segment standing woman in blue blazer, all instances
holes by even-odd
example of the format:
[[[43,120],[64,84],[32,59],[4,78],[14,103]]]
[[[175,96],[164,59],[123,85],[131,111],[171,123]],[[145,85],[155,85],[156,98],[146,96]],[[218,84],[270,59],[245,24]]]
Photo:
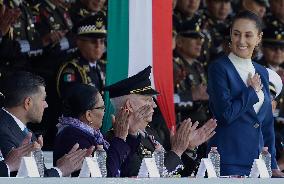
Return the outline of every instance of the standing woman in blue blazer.
[[[208,75],[208,89],[210,109],[217,120],[216,134],[209,142],[209,148],[214,146],[218,147],[218,150],[221,156],[221,175],[249,175],[254,159],[257,159],[264,146],[268,147],[272,157],[272,165],[273,173],[277,172],[277,166],[275,156],[275,139],[271,101],[269,91],[269,82],[267,70],[262,66],[252,61],[253,53],[256,47],[261,43],[262,34],[262,23],[258,16],[249,11],[244,11],[236,15],[232,23],[230,32],[231,36],[231,53],[227,56],[222,57],[213,62],[209,68]]]

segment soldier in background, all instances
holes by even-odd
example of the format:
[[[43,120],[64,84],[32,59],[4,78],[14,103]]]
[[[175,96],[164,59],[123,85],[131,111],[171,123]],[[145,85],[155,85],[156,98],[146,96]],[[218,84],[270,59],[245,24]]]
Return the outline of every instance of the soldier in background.
[[[242,0],[240,6],[241,4],[241,10],[247,10],[251,11],[255,13],[260,17],[262,18],[264,17],[266,12],[266,8],[270,7],[269,6],[269,0]]]
[[[206,68],[208,66],[207,65],[210,60],[210,54],[209,50],[211,46],[212,42],[210,35],[206,28],[205,22],[206,18],[206,17],[201,10],[200,12],[199,9],[201,1],[199,0],[189,1],[191,0],[179,0],[174,11],[173,18],[173,26],[177,33],[182,32],[188,31],[188,30],[192,29],[193,26],[196,27],[202,31],[205,36],[204,37],[204,42],[202,46],[202,51],[199,57],[199,60],[203,63]]]
[[[71,18],[73,22],[75,25],[79,22],[84,18],[88,16],[94,15],[98,13],[99,13],[104,16],[106,16],[105,5],[106,0],[78,0],[73,4],[72,5],[70,11]]]
[[[263,56],[262,58],[259,62],[263,65],[269,68],[278,73],[278,74],[281,78],[283,82],[284,80],[284,70],[280,65],[284,63],[284,29],[281,27],[277,27],[272,25],[268,25],[268,27],[263,30],[263,35],[262,48]],[[280,109],[280,117],[282,113],[282,117],[284,113],[283,91],[276,100],[278,104],[276,112],[279,112]]]
[[[80,22],[76,27],[77,33],[76,42],[79,50],[77,56],[71,59],[62,65],[59,70],[57,76],[57,86],[56,86],[59,96],[64,95],[63,92],[66,87],[71,83],[76,82],[83,83],[96,86],[96,87],[101,93],[105,83],[105,61],[102,61],[101,58],[105,50],[105,40],[106,36],[105,21],[104,17],[97,15],[87,17]]]
[[[175,103],[176,111],[178,115],[177,119],[178,123],[187,117],[191,117],[192,121],[198,121],[202,123],[208,119],[208,109],[207,105],[208,97],[206,90],[207,81],[204,67],[201,62],[197,59],[201,53],[204,35],[201,32],[198,26],[193,26],[189,31],[183,32],[178,33],[176,40],[176,48],[174,54],[174,75],[175,97]]]
[[[270,0],[270,11],[267,15],[264,20],[265,22],[265,24],[271,24],[277,27],[284,27],[284,0]]]
[[[9,70],[31,70],[31,65],[30,61],[38,59],[42,55],[43,49],[45,45],[41,39],[40,35],[35,28],[35,24],[39,21],[36,17],[35,14],[37,10],[30,4],[26,1],[22,0],[9,0],[5,2],[5,6],[10,9],[19,10],[20,14],[19,18],[16,20],[9,30],[9,33],[5,35],[2,39],[2,43],[5,47],[1,51],[1,59],[5,67]]]
[[[47,45],[44,49],[44,52],[41,60],[36,61],[32,62],[32,66],[35,72],[45,78],[47,82],[47,86],[49,94],[56,94],[56,90],[54,90],[55,83],[56,73],[59,67],[66,58],[71,57],[76,50],[75,36],[72,32],[73,24],[70,16],[66,7],[62,0],[44,0],[37,4],[38,11],[37,18],[39,20],[35,25],[42,38],[43,42]],[[52,88],[53,91],[50,91],[49,88]]]
[[[7,52],[9,48],[9,45],[5,44],[7,43],[6,40],[7,39],[6,35],[8,34],[11,27],[15,22],[17,20],[21,13],[19,9],[10,9],[6,7],[3,3],[3,1],[0,1],[0,56],[4,56],[5,54],[5,52]],[[0,77],[1,77],[9,72],[9,68],[6,67],[7,61],[1,57],[0,62]],[[3,42],[1,41],[4,40]]]
[[[190,0],[178,0],[174,11],[173,20],[174,27],[175,27],[177,32],[188,30],[192,25],[193,24],[197,23],[201,28],[202,21],[201,16],[202,16],[198,11],[200,4],[200,0],[188,1]]]
[[[230,12],[231,14],[231,0],[206,0],[206,8],[208,8],[203,11],[205,17],[206,17],[204,21],[205,27],[205,28],[209,33],[211,42],[211,46],[209,51],[210,53],[210,61],[211,61],[217,58],[223,50],[222,44],[224,37],[223,33],[224,33],[227,28],[229,27],[231,19]]]
[[[274,26],[272,21],[272,24],[266,26],[268,27],[263,30],[263,39],[262,43],[263,57],[260,61],[260,63],[274,71],[279,75],[282,80],[283,84],[284,82],[284,70],[280,65],[284,63],[284,31],[282,27],[278,26],[278,27]],[[275,122],[275,130],[284,137],[284,100],[284,94],[283,89],[279,96],[275,99],[277,104],[274,112]]]

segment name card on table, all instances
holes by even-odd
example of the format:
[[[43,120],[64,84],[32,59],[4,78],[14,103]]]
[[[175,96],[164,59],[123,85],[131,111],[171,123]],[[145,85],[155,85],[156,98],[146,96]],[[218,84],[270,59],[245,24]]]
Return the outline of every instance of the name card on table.
[[[40,177],[36,162],[34,158],[35,157],[22,157],[19,169],[16,177]]]
[[[216,178],[217,176],[212,163],[210,159],[206,158],[203,158],[200,163],[196,177],[197,178],[203,178],[205,177],[205,173],[207,170],[208,178]]]
[[[159,171],[158,169],[154,158],[144,158],[142,161],[139,171],[138,176],[138,178],[155,177],[160,177]]]
[[[86,157],[84,161],[80,172],[79,177],[102,177],[101,171],[100,171],[98,163],[96,158],[90,157]]]
[[[264,178],[269,178],[269,174],[265,164],[263,160],[261,159],[254,159],[254,160],[251,170],[249,177],[254,178],[259,178],[257,177]]]

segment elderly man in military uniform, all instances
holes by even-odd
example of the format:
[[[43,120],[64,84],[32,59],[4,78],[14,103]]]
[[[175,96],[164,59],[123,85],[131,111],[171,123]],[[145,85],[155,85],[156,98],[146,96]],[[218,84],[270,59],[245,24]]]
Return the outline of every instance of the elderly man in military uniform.
[[[70,10],[71,18],[75,25],[79,22],[84,18],[88,16],[97,14],[98,13],[102,15],[102,16],[106,16],[106,11],[104,7],[106,0],[78,0],[71,6]]]
[[[205,26],[204,26],[207,31],[209,32],[211,42],[210,51],[209,49],[210,55],[210,61],[211,61],[217,58],[223,50],[222,44],[224,37],[223,32],[229,27],[231,19],[230,12],[231,14],[231,0],[206,0],[206,8],[203,12],[203,15],[206,17],[204,21]]]
[[[151,157],[153,152],[156,150],[163,150],[161,144],[157,141],[158,135],[149,133],[145,126],[151,126],[152,118],[154,110],[157,106],[153,98],[159,93],[151,87],[150,72],[151,74],[151,68],[150,66],[133,76],[106,87],[105,88],[109,93],[113,106],[117,112],[122,108],[128,109],[129,113],[129,133],[127,139],[137,146],[132,147],[130,153],[122,165],[120,173],[120,177],[130,177],[138,175],[140,166],[144,157]],[[198,123],[192,123],[190,119],[188,119],[181,123],[176,133],[172,129],[171,144],[171,148],[165,153],[164,165],[167,170],[167,176],[176,175],[183,167],[182,154],[186,157],[189,150],[194,150],[195,147],[200,145],[214,135],[214,130],[216,126],[216,121],[212,119],[207,122],[203,127],[197,129]],[[132,126],[139,126],[139,131],[134,134],[131,132]],[[195,160],[190,160],[185,167],[191,167],[195,165]],[[150,132],[154,133],[154,131]]]
[[[200,31],[199,26],[193,26],[190,30],[183,32],[179,33],[176,39],[176,48],[174,52],[174,63],[173,61],[174,69],[175,105],[177,114],[180,121],[190,116],[193,121],[198,121],[202,123],[208,119],[208,109],[207,105],[208,99],[208,95],[206,91],[207,87],[207,80],[204,67],[201,62],[197,60],[201,53],[204,35]]]
[[[77,45],[79,50],[77,56],[65,63],[61,66],[57,75],[57,91],[59,95],[63,95],[62,92],[67,85],[73,82],[77,82],[92,85],[97,87],[101,93],[105,83],[105,62],[100,59],[105,51],[105,40],[106,36],[105,21],[104,17],[97,15],[87,17],[80,22],[76,27],[77,35],[76,39]]]

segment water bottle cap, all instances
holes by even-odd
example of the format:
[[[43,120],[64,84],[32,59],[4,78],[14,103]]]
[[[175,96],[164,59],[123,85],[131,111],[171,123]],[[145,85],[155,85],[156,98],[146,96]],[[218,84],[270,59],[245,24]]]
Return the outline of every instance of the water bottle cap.
[[[103,150],[103,145],[97,145],[97,150]]]
[[[217,150],[217,147],[211,147],[211,150]]]
[[[268,151],[268,147],[263,147],[262,151]]]

